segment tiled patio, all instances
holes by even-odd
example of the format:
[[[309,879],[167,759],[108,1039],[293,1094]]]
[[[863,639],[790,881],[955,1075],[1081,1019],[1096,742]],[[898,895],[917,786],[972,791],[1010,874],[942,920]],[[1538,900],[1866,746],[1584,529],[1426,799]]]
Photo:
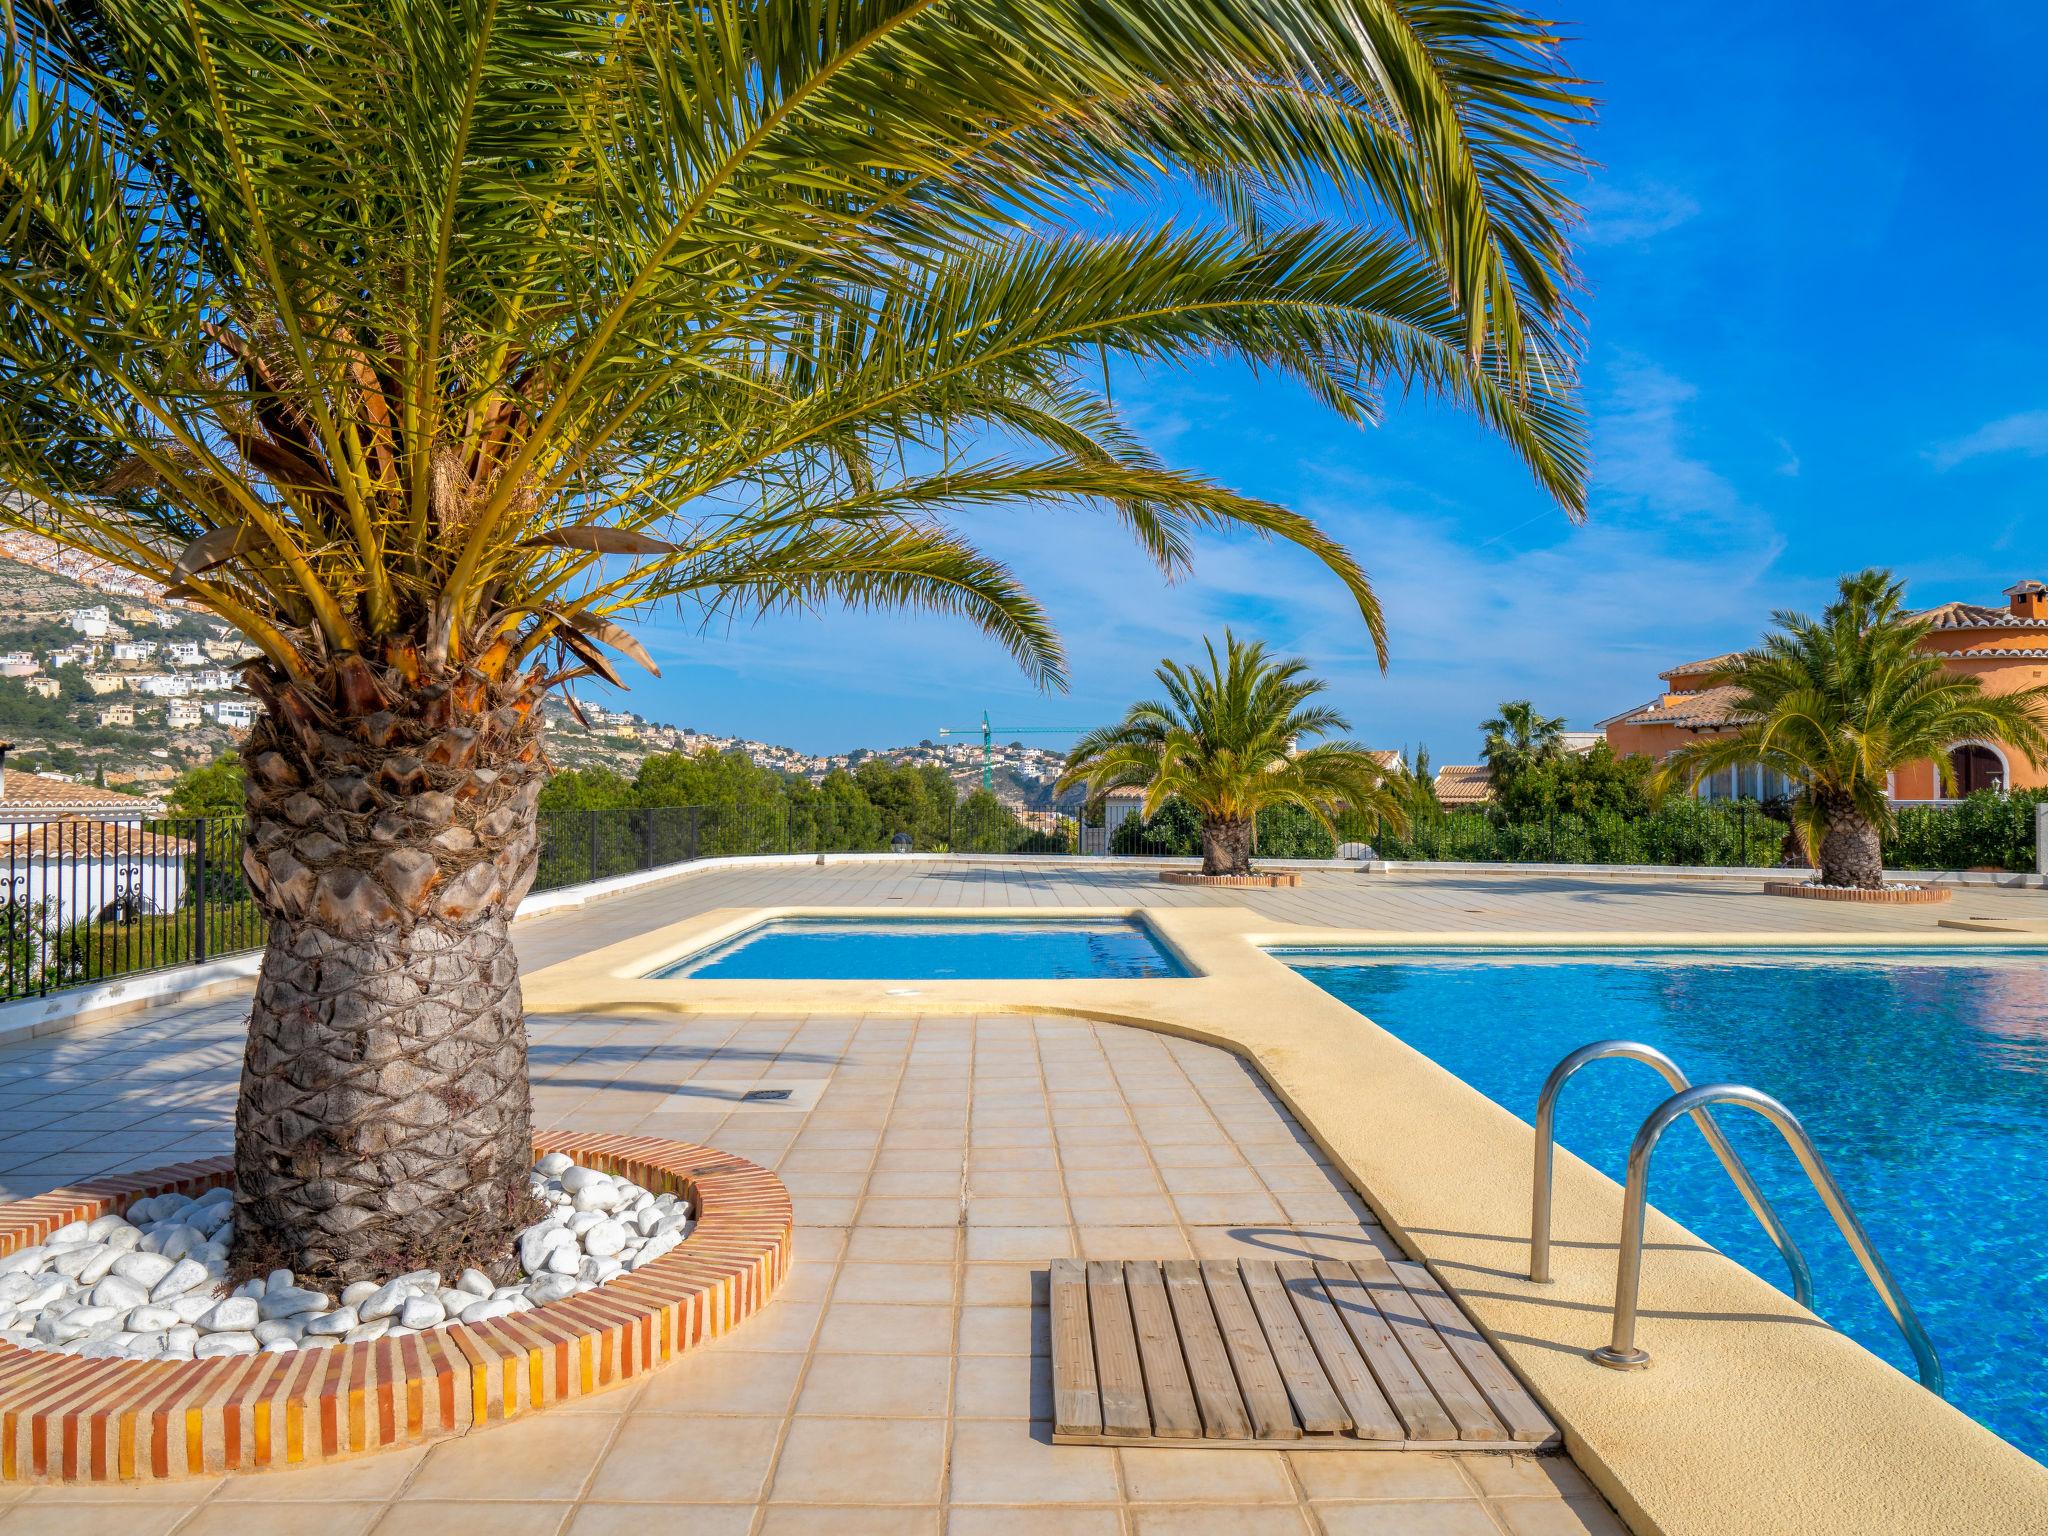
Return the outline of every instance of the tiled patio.
[[[325,1469],[126,1490],[6,1490],[0,1532],[359,1533],[737,1533],[1240,1533],[1537,1536],[1622,1529],[1568,1461],[1499,1454],[1123,1450],[1048,1444],[1044,1312],[1033,1305],[1033,1272],[1054,1255],[1136,1257],[1341,1255],[1383,1238],[1278,1104],[1232,1055],[1139,1030],[1060,1019],[864,1019],[545,1020],[535,1024],[536,1105],[544,1123],[706,1140],[777,1168],[797,1200],[799,1261],[784,1296],[725,1342],[666,1367],[643,1385],[433,1447]],[[225,1148],[239,1054],[240,1009],[227,1002],[0,1052],[0,1175],[17,1194],[92,1173]],[[751,1084],[791,1086],[793,1108],[730,1103]]]

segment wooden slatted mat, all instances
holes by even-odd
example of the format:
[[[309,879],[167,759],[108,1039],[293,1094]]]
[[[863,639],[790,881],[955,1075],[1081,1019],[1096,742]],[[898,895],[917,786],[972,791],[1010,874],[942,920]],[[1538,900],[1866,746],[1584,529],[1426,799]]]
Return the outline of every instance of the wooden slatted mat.
[[[1284,1444],[1290,1448],[1529,1450],[1558,1443],[1558,1430],[1461,1310],[1421,1264],[1376,1258],[1351,1262],[1052,1261],[1049,1287],[1056,1442],[1217,1447]]]

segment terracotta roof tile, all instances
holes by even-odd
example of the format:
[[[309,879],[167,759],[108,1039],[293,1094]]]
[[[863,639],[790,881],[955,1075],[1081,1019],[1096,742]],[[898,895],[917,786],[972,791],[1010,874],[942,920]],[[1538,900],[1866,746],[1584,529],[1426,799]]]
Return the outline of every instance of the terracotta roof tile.
[[[164,859],[185,857],[193,851],[194,844],[185,839],[149,831],[134,822],[100,821],[78,816],[69,816],[10,828],[0,824],[0,855],[16,860],[118,858]]]
[[[2048,629],[2048,619],[2035,619],[2016,616],[2006,609],[1961,602],[1951,602],[1907,615],[1911,619],[1930,622],[1935,630],[1980,629]]]
[[[116,810],[142,815],[153,808],[149,799],[85,784],[80,784],[7,767],[0,776],[0,821],[12,813],[41,813],[70,810]]]
[[[1743,691],[1734,685],[1724,685],[1691,693],[1683,694],[1667,705],[1660,700],[1622,718],[1621,723],[1633,725],[1667,725],[1696,728],[1733,725],[1743,718],[1733,707]]]
[[[1725,672],[1745,658],[1746,652],[1725,653],[1672,667],[1656,675],[1667,679],[1679,676]]]
[[[1490,771],[1483,765],[1446,765],[1437,772],[1433,783],[1438,800],[1445,805],[1475,804],[1491,799]]]

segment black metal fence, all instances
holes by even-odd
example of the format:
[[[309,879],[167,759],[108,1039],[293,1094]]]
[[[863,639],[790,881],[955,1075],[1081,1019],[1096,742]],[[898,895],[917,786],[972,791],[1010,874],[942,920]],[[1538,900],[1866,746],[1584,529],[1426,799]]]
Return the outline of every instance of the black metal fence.
[[[242,818],[176,817],[150,821],[103,821],[67,817],[48,821],[0,823],[0,880],[0,1000],[35,995],[114,977],[198,962],[260,946],[266,929],[241,871]]]

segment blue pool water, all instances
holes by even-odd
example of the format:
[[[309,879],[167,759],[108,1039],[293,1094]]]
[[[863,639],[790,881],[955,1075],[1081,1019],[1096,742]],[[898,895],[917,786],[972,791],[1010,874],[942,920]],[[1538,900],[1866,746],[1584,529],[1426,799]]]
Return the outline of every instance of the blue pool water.
[[[1642,1040],[1672,1055],[1693,1082],[1742,1081],[1780,1098],[1802,1119],[1913,1303],[1942,1355],[1951,1402],[2037,1459],[2048,1460],[2048,957],[2017,952],[1624,952],[1405,952],[1281,955],[1305,976],[1527,1121],[1546,1073],[1570,1050],[1600,1037]],[[1788,1150],[1761,1118],[1724,1108],[1717,1117],[1784,1217],[1814,1269],[1816,1311],[1910,1375],[1912,1358]],[[1651,1174],[1651,1202],[1764,1278],[1789,1291],[1783,1264],[1694,1128],[1685,1123],[1666,1135]],[[1590,1065],[1563,1091],[1557,1139],[1619,1181],[1634,1130],[1669,1090],[1648,1068],[1622,1061]],[[1655,1319],[1645,1320],[1640,1342],[1655,1354]]]
[[[757,925],[712,948],[654,973],[656,977],[837,980],[1062,979],[1175,978],[1188,974],[1140,924],[1124,920],[806,919],[777,920]]]

